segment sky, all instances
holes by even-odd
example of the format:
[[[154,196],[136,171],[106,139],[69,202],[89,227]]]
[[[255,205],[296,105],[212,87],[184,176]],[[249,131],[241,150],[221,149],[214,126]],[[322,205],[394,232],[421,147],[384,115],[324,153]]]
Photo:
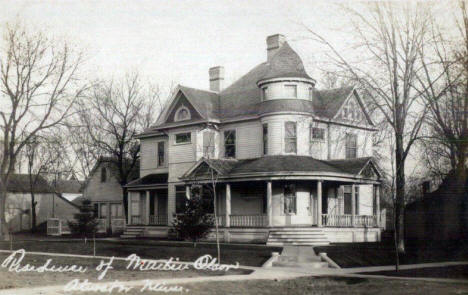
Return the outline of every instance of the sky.
[[[307,66],[309,72],[314,73],[313,63],[314,59],[313,48],[303,24],[325,33],[332,27],[340,24],[341,17],[336,11],[333,2],[303,1],[14,1],[0,0],[0,24],[13,23],[20,20],[33,27],[37,27],[58,38],[66,38],[86,53],[86,75],[102,77],[117,77],[136,70],[153,82],[162,85],[179,84],[201,88],[208,88],[208,68],[220,65],[225,67],[227,85],[256,65],[266,60],[266,36],[278,33],[284,34],[292,45],[311,66]]]

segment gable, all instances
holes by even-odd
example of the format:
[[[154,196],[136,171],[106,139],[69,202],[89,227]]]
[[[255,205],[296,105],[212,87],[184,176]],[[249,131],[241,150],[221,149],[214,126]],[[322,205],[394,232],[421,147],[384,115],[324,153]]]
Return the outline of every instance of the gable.
[[[166,119],[167,124],[168,123],[177,122],[176,117],[177,112],[182,108],[186,109],[189,113],[189,121],[198,120],[203,118],[200,115],[195,109],[182,92],[180,92],[173,103],[173,104],[170,109],[170,111]]]
[[[379,173],[378,171],[373,164],[371,160],[362,170],[360,174],[362,176],[369,179],[379,179]]]
[[[355,123],[367,124],[370,123],[367,119],[366,113],[364,108],[362,104],[358,99],[354,92],[344,103],[341,107],[337,114],[337,118],[343,121]]]

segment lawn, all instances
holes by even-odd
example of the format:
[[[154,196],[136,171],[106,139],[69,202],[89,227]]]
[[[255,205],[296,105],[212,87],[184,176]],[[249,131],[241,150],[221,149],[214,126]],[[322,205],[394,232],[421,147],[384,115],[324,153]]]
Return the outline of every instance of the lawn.
[[[453,294],[466,294],[468,291],[468,284],[450,284],[429,282],[397,280],[373,279],[347,278],[341,277],[305,277],[289,280],[256,280],[224,282],[208,282],[180,285],[185,288],[187,294],[199,294],[212,295],[233,294],[246,295],[251,294],[255,295],[270,294],[340,294],[377,294],[382,295],[389,294],[422,294],[426,295]],[[141,292],[136,288],[127,294],[156,294],[153,292]],[[72,294],[90,295],[96,293],[74,293]]]
[[[352,243],[334,244],[327,246],[315,247],[314,250],[317,253],[324,252],[341,267],[345,268],[354,267],[376,266],[387,265],[393,265],[395,262],[395,252],[392,243],[384,242],[378,243]],[[430,245],[415,247],[406,246],[406,253],[400,257],[400,264],[411,264],[435,262],[454,261],[463,261],[468,260],[468,246],[460,244],[442,248]]]
[[[86,272],[82,273],[72,272],[48,272],[44,273],[32,272],[23,273],[11,272],[6,268],[0,267],[0,290],[15,288],[65,284],[74,279],[78,279],[82,280],[87,279],[91,282],[97,282],[101,272],[97,271],[96,268],[102,260],[97,258],[54,257],[50,256],[26,254],[21,264],[23,266],[27,264],[33,265],[37,267],[43,265],[47,259],[52,259],[51,265],[59,266],[72,265],[82,266],[87,268]],[[196,270],[192,268],[180,271],[152,271],[126,270],[127,262],[124,261],[114,260],[112,264],[113,269],[110,269],[102,281],[112,281],[117,280],[122,281],[150,279],[185,277],[215,276],[237,274],[247,274],[252,271],[240,269],[225,271],[208,271]],[[3,261],[10,255],[5,253],[0,253],[0,261]]]
[[[439,278],[462,279],[468,279],[468,265],[458,265],[456,266],[436,267],[412,269],[395,271],[384,271],[363,273],[363,274],[374,275],[396,276],[401,277],[422,277]]]
[[[217,254],[216,245],[212,244],[199,244],[194,248],[191,243],[170,242],[145,240],[137,241],[122,241],[96,240],[96,255],[105,256],[126,257],[131,254],[135,253],[143,258],[152,259],[161,259],[178,258],[182,261],[193,261],[206,254],[211,254],[214,258]],[[270,258],[272,252],[281,252],[281,248],[275,247],[240,245],[231,245],[223,244],[221,247],[221,263],[232,264],[237,262],[241,265],[254,266],[261,266],[264,262]],[[91,255],[93,254],[93,243],[89,241],[86,243],[80,240],[76,241],[43,241],[35,240],[23,241],[15,240],[13,243],[13,249],[24,249],[28,251]],[[0,242],[0,249],[10,250],[10,246],[9,242]]]

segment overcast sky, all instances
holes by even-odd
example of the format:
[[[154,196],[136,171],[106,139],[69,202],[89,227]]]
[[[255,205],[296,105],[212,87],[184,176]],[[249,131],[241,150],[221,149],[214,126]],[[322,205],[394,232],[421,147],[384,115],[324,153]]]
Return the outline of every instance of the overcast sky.
[[[173,82],[200,88],[208,88],[208,67],[219,65],[224,65],[228,83],[239,77],[251,68],[266,59],[266,36],[277,33],[282,33],[307,62],[309,71],[313,76],[313,44],[308,40],[302,22],[321,32],[328,32],[330,28],[339,27],[341,18],[336,9],[330,2],[308,1],[58,1],[14,1],[0,0],[0,20],[2,25],[6,22],[14,22],[19,19],[59,37],[63,36],[79,45],[88,54],[87,69],[89,75],[108,76],[117,76],[136,69],[155,82],[162,84]]]

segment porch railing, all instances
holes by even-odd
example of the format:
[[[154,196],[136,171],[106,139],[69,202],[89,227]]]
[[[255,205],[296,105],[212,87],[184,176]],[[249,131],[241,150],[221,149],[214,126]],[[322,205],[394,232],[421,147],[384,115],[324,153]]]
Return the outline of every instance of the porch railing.
[[[168,221],[167,215],[150,215],[149,218],[149,224],[152,225],[167,225]]]
[[[370,215],[358,215],[356,216],[355,217],[355,226],[360,227],[376,227],[377,225],[377,221],[376,216]]]
[[[353,222],[353,218],[351,214],[336,215],[328,214],[322,214],[322,225],[326,227],[377,227],[377,220],[376,216],[368,215],[354,215],[354,225]]]
[[[230,215],[230,226],[233,227],[262,227],[267,225],[267,216],[263,215]]]

